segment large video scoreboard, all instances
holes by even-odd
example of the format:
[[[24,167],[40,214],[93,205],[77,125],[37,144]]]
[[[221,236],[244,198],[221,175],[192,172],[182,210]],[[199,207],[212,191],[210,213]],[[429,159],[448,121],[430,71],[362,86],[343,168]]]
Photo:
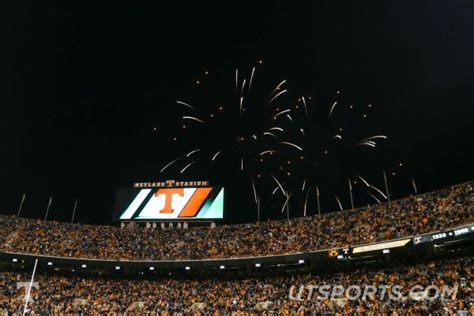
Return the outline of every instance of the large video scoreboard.
[[[224,218],[224,188],[209,185],[208,181],[182,181],[169,180],[162,182],[151,182],[135,183],[132,188],[119,188],[116,195],[115,212],[114,220],[125,221],[203,221],[220,220]]]

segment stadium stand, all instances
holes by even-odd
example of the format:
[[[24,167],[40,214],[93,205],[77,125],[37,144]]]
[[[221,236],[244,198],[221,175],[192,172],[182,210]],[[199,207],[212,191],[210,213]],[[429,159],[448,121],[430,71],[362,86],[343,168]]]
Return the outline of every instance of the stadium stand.
[[[213,229],[198,227],[185,230],[170,230],[73,224],[0,216],[0,315],[22,314],[35,257],[39,259],[27,314],[111,314],[194,315],[415,315],[468,315],[474,312],[472,239],[474,230],[474,200],[473,181],[433,192],[360,209],[282,221],[237,225],[219,226]],[[327,298],[310,297],[310,287],[326,285],[332,289],[336,286],[390,286],[387,293],[393,294],[393,285],[401,286],[401,298],[393,298],[378,291],[375,295],[350,299],[343,295]],[[432,298],[408,295],[415,285],[425,289],[430,286],[456,288],[455,296]],[[385,249],[389,243],[402,238],[410,243],[401,248]],[[299,262],[300,256],[319,250],[323,255]],[[190,262],[180,262],[184,259],[196,259],[190,272],[182,268]],[[355,252],[360,244],[369,245],[362,254]],[[347,247],[349,256],[342,253],[334,247]],[[229,266],[219,269],[222,260],[228,260]],[[266,262],[265,255],[280,255]],[[180,263],[172,265],[167,261],[172,259]],[[128,262],[124,269],[113,269]],[[220,259],[209,264],[209,259]],[[238,261],[246,264],[231,265]]]
[[[9,252],[58,256],[74,258],[171,260],[232,258],[308,252],[323,249],[388,240],[451,228],[464,224],[474,223],[474,206],[473,181],[426,194],[414,196],[384,204],[354,210],[293,219],[290,223],[286,221],[271,221],[253,224],[219,226],[215,228],[193,228],[186,230],[165,230],[149,228],[121,228],[114,226],[84,225],[0,216],[0,251]]]
[[[360,266],[343,271],[303,272],[295,274],[281,273],[238,278],[221,276],[201,277],[123,277],[64,274],[54,274],[39,271],[36,275],[31,297],[30,311],[40,315],[131,313],[158,315],[347,315],[466,315],[474,313],[473,278],[473,256],[463,256],[455,258],[446,258],[409,264],[390,263]],[[18,286],[18,281],[27,283],[31,275],[23,270],[0,270],[0,314],[21,314],[24,302],[25,287]],[[344,295],[331,299],[319,297],[314,293],[309,297],[309,285],[336,285],[344,286],[355,285],[392,286],[387,291],[393,293],[393,285],[400,285],[402,298],[397,300],[379,292],[373,296],[360,296],[353,299]],[[441,289],[445,285],[452,289],[457,288],[456,292],[449,293],[445,296],[430,295],[431,299],[408,295],[411,288],[416,285],[421,286],[424,290],[431,285]],[[304,289],[300,298],[296,295],[301,285]]]

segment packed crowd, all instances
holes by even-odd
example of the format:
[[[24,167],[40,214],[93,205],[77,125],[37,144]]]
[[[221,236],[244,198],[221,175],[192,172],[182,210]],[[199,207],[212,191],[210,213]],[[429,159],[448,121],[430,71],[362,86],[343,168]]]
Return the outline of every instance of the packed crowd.
[[[31,292],[31,302],[28,309],[36,314],[50,315],[87,313],[93,314],[134,312],[161,315],[271,315],[306,315],[312,313],[338,315],[399,315],[414,314],[465,315],[474,313],[474,301],[473,256],[452,259],[446,259],[410,265],[365,266],[351,271],[325,272],[321,274],[267,275],[243,279],[231,278],[151,278],[139,280],[135,279],[100,278],[44,274],[37,272]],[[10,315],[21,312],[24,304],[25,287],[17,285],[19,281],[28,284],[29,274],[22,272],[3,271],[0,275],[0,314]],[[373,295],[359,296],[347,291],[335,295],[307,294],[297,296],[301,285],[309,293],[308,286],[339,285],[347,289],[348,285],[371,285],[376,287],[389,286],[388,292],[394,293],[394,286],[399,284],[401,296],[384,295],[380,290]],[[445,285],[451,290],[444,295],[431,292],[428,297],[417,293],[428,293],[428,286],[436,286],[440,294]],[[421,287],[411,292],[417,295],[409,295],[410,291],[416,285]]]
[[[146,259],[155,260],[224,258],[294,253],[380,241],[430,232],[474,222],[474,200],[473,181],[438,191],[364,208],[295,219],[290,221],[271,221],[253,224],[219,226],[215,228],[192,228],[185,230],[135,227],[122,229],[114,226],[85,225],[8,217],[0,217],[0,250],[14,252],[75,257],[121,259]]]

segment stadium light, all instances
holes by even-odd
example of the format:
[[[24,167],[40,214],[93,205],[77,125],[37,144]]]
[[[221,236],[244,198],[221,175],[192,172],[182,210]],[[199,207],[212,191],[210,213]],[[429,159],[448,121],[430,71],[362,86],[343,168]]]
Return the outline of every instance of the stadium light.
[[[304,264],[306,262],[302,259],[301,259],[297,262],[300,264]]]
[[[255,266],[255,267],[259,268],[257,267],[261,267],[261,264],[260,263],[256,263]]]
[[[191,269],[189,268],[191,267],[187,266],[186,265],[185,270],[189,271]]]
[[[17,258],[13,258],[12,261],[13,262],[18,262],[18,259]]]
[[[338,259],[342,260],[343,258],[344,260],[344,256],[342,255],[338,255],[337,258]]]
[[[390,250],[388,249],[383,249],[382,253],[383,251],[383,254],[389,254],[390,252]]]
[[[115,270],[120,270],[120,266],[115,266]]]
[[[221,264],[220,269],[225,269],[225,267],[226,266],[222,265]]]
[[[152,266],[150,266],[149,269],[150,271],[154,271],[156,269]]]
[[[52,266],[54,264],[51,262],[47,262],[48,267],[49,266]]]
[[[82,264],[81,267],[83,268],[87,268],[87,265],[86,264]]]

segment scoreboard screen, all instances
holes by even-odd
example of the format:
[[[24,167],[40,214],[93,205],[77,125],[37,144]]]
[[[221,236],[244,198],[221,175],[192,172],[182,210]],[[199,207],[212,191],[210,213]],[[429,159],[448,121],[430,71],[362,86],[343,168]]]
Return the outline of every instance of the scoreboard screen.
[[[224,211],[224,187],[208,187],[194,187],[138,188],[120,188],[117,192],[115,207],[115,219],[121,221],[144,220],[142,221],[177,220],[189,221],[192,220],[216,220],[223,219]]]

